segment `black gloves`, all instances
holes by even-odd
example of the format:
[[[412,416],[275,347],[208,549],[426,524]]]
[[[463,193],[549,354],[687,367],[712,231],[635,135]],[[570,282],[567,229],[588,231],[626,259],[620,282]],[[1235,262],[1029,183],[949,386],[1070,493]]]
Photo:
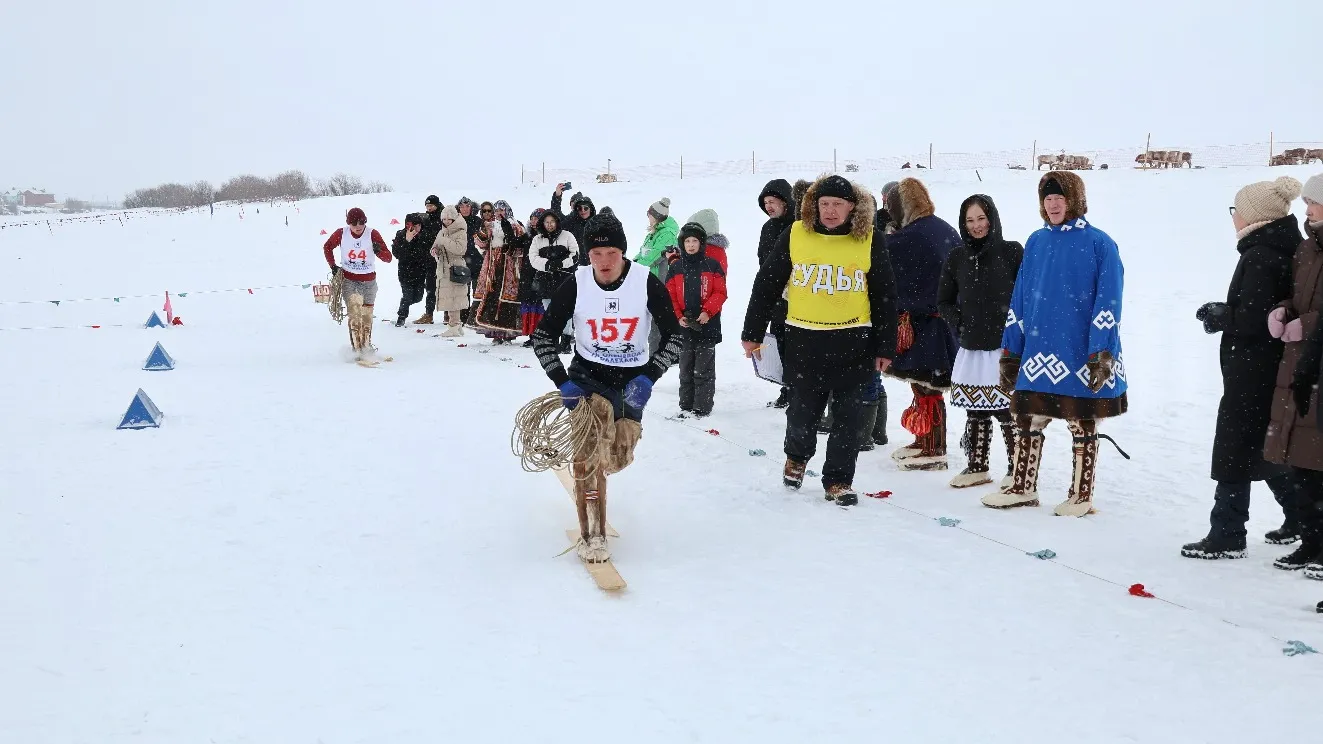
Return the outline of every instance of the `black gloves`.
[[[551,262],[559,264],[569,257],[570,253],[569,249],[563,246],[556,245],[554,246],[549,246],[545,249],[548,253],[545,257]]]
[[[1202,322],[1206,333],[1212,334],[1224,331],[1230,322],[1231,308],[1226,302],[1210,302],[1203,305],[1196,312],[1196,319]]]

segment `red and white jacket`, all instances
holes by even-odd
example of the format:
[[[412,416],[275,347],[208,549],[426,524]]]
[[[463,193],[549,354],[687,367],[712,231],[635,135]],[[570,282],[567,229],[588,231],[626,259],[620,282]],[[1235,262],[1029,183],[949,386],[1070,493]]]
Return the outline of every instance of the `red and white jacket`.
[[[326,261],[333,271],[337,266],[335,251],[341,247],[343,233],[348,229],[347,227],[333,231],[324,245],[324,253]],[[391,263],[393,257],[386,243],[377,230],[371,228],[370,239],[376,258],[386,263]],[[365,282],[375,280],[377,272],[355,273],[345,270],[343,274],[346,280]]]

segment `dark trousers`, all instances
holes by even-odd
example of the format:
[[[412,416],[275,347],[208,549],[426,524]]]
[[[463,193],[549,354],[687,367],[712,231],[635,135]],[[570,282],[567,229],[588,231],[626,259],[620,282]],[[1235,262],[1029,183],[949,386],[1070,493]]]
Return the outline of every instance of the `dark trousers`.
[[[705,415],[711,412],[714,404],[715,386],[715,346],[686,338],[679,358],[680,390],[679,397],[681,410],[689,410]]]
[[[1294,515],[1300,526],[1302,539],[1317,545],[1323,545],[1323,471],[1318,471],[1292,467],[1292,477],[1296,491],[1296,510]],[[1292,514],[1287,511],[1287,521],[1291,520]],[[1282,507],[1286,513],[1286,505]]]
[[[866,380],[858,383],[826,387],[800,382],[791,387],[790,405],[787,409],[787,423],[784,450],[788,459],[806,463],[816,454],[818,422],[830,400],[832,419],[827,445],[826,461],[823,467],[822,483],[825,488],[835,484],[852,485],[859,451],[862,421],[865,411],[864,401],[870,384]]]
[[[782,305],[778,305],[778,319],[771,322],[769,331],[771,335],[775,336],[777,340],[777,349],[783,375],[784,378],[786,366],[786,326],[784,322],[785,314],[785,309]],[[789,386],[783,385],[782,392],[789,392]]]
[[[1215,491],[1215,502],[1210,516],[1211,534],[1228,538],[1245,538],[1249,514],[1251,483],[1247,481],[1233,482],[1218,482]],[[1310,487],[1304,481],[1312,479],[1315,492],[1323,488],[1323,473],[1293,468],[1291,472],[1266,478],[1266,484],[1283,510],[1288,523],[1300,522],[1304,531],[1305,518],[1300,507],[1307,501],[1302,492]],[[1323,511],[1315,511],[1323,517]]]
[[[401,277],[400,282],[402,294],[398,314],[399,318],[405,318],[411,306],[425,299],[425,313],[430,315],[434,312],[436,296],[436,277],[434,272],[429,272],[423,277],[415,277],[407,279]]]

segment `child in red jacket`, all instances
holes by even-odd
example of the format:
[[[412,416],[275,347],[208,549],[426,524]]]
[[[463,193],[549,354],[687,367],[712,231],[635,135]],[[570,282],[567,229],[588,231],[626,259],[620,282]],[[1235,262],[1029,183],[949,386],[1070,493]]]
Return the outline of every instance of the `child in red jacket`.
[[[720,314],[727,297],[725,273],[718,261],[707,254],[708,235],[700,224],[692,222],[684,225],[679,234],[680,251],[670,259],[667,287],[680,323],[684,327],[683,346],[680,358],[680,398],[681,418],[691,414],[699,418],[708,416],[713,409],[715,390],[715,346],[721,342]]]

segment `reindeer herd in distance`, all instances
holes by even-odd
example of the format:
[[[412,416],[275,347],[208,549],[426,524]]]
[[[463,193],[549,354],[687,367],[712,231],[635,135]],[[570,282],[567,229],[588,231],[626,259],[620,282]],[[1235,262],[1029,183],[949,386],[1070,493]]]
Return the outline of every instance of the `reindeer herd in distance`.
[[[1187,167],[1194,168],[1191,152],[1172,150],[1150,150],[1136,155],[1135,162],[1143,169],[1156,168]],[[1092,170],[1095,166],[1088,156],[1063,154],[1041,155],[1036,157],[1036,170],[1041,170],[1045,164],[1051,170]],[[1294,148],[1270,157],[1270,166],[1306,165],[1316,161],[1323,162],[1323,149]],[[1022,166],[1011,165],[1011,169],[1023,169]],[[1107,169],[1108,165],[1102,164],[1099,169]]]

